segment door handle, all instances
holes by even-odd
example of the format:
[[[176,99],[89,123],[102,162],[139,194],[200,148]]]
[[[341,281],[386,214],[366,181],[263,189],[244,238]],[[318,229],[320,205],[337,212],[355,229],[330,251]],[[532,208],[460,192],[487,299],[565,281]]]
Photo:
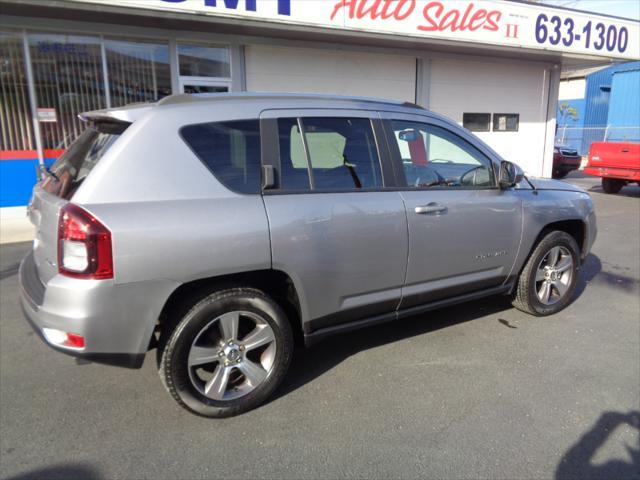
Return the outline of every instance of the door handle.
[[[415,206],[415,214],[444,213],[447,211],[447,207],[440,205],[436,203],[431,203],[421,206]]]

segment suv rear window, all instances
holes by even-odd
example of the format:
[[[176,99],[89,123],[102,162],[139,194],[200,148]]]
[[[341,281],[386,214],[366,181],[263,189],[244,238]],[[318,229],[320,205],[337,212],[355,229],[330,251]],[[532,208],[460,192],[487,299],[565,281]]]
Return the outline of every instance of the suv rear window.
[[[105,126],[93,125],[87,128],[72,144],[66,151],[51,167],[46,178],[43,183],[42,188],[49,193],[53,194],[65,199],[70,199],[78,188],[93,169],[126,128],[128,124]]]
[[[183,138],[199,158],[216,177],[222,183],[228,188],[239,193],[255,194],[260,192],[261,182],[261,164],[260,131],[259,120],[244,120],[242,121],[216,122],[186,126],[181,129],[181,134]]]

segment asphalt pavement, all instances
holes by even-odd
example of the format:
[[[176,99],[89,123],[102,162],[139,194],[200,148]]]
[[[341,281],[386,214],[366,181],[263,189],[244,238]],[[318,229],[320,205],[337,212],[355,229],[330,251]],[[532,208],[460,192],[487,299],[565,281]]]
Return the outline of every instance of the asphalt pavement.
[[[20,258],[31,247],[27,242],[0,246],[0,477],[6,479],[49,478],[71,479],[328,478],[470,478],[530,479],[537,478],[640,478],[640,186],[627,187],[618,195],[603,195],[597,180],[576,173],[567,179],[590,190],[597,208],[599,237],[583,268],[576,301],[559,315],[536,319],[514,309],[502,298],[487,299],[328,339],[310,349],[298,351],[285,383],[269,403],[240,417],[211,421],[191,415],[177,406],[162,387],[155,366],[155,353],[150,351],[142,370],[128,370],[93,364],[83,365],[46,347],[23,319],[18,305],[17,266]]]

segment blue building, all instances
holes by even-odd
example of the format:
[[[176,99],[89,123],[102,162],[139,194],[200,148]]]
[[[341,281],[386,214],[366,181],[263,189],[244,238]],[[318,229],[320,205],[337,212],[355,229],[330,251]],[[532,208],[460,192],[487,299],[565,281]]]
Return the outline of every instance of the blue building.
[[[630,62],[613,65],[595,71],[583,72],[576,72],[561,81],[560,95],[557,116],[558,128],[556,138],[558,143],[576,148],[581,155],[587,155],[592,142],[605,140],[616,141],[640,141],[640,62]]]

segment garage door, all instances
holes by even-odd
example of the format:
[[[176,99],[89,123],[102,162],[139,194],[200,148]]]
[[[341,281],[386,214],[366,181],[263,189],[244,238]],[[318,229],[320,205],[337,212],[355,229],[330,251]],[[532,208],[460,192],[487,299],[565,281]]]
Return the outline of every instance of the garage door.
[[[383,55],[367,53],[254,45],[245,47],[247,90],[254,91],[324,93],[384,98],[414,102],[415,96],[416,61],[414,57],[395,55]]]
[[[546,98],[548,82],[544,65],[532,63],[521,63],[516,67],[509,63],[499,62],[491,62],[488,58],[477,61],[445,59],[433,59],[431,66],[430,108],[462,124],[464,113],[476,113],[489,114],[491,119],[488,130],[484,132],[479,131],[473,132],[485,141],[505,158],[518,164],[531,175],[542,175],[543,159],[545,155],[546,111]],[[493,125],[494,114],[509,114],[518,116],[518,122],[514,131],[496,131]]]

